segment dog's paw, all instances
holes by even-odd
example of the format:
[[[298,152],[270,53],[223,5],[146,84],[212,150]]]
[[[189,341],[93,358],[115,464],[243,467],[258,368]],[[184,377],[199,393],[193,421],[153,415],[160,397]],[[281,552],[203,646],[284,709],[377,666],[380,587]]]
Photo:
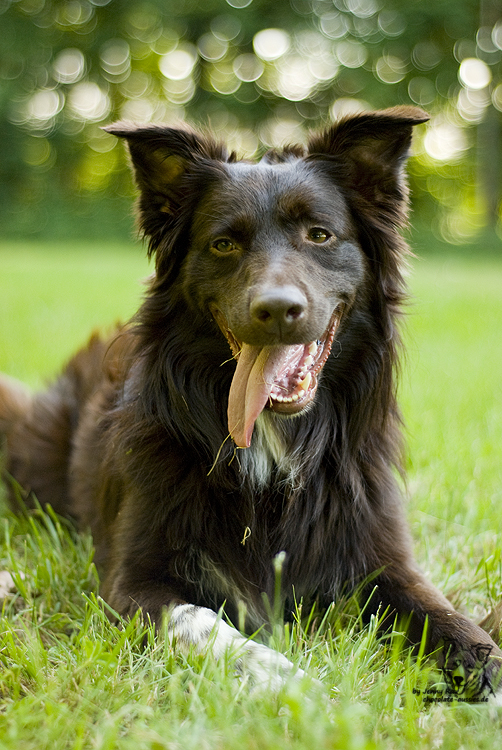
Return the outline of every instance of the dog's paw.
[[[210,651],[217,660],[225,657],[233,661],[238,675],[245,680],[249,681],[254,688],[265,687],[270,690],[277,692],[291,680],[296,682],[305,677],[305,672],[298,668],[282,654],[264,645],[248,639],[237,630],[223,621],[211,609],[185,604],[176,606],[171,613],[169,628],[177,643],[183,647],[192,647],[199,653]]]
[[[16,585],[9,571],[0,571],[0,601],[5,599],[14,592],[16,591]]]
[[[236,668],[243,677],[249,679],[255,689],[263,687],[276,692],[280,690],[291,680],[297,682],[307,675],[302,669],[298,668],[282,654],[264,645],[243,638],[243,643],[237,647],[237,654],[243,654],[236,659]]]

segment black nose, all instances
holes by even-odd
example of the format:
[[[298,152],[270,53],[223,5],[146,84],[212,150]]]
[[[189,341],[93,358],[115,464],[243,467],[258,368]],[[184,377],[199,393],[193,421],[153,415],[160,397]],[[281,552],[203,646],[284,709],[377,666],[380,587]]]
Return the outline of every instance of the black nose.
[[[256,295],[251,302],[250,311],[253,323],[257,323],[269,333],[278,335],[293,331],[298,322],[304,317],[307,307],[307,299],[297,287],[291,286],[283,286],[263,290]]]

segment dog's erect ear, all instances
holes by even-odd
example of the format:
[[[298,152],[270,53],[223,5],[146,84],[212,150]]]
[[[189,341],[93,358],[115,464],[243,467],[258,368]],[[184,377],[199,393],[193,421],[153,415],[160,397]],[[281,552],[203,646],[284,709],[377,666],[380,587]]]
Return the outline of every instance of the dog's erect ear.
[[[326,157],[336,162],[338,168],[338,178],[345,186],[356,190],[370,201],[374,201],[385,195],[394,195],[400,192],[401,184],[402,168],[410,148],[413,126],[427,121],[429,117],[422,109],[409,106],[403,106],[375,112],[362,113],[345,117],[325,131],[311,138],[307,148],[312,159]]]
[[[178,206],[177,190],[181,179],[187,170],[197,162],[205,160],[227,161],[227,152],[223,147],[210,139],[196,133],[187,127],[179,128],[172,128],[160,125],[137,126],[126,122],[119,122],[103,128],[107,132],[127,140],[132,163],[137,184],[142,194],[159,210],[166,213],[175,213]]]

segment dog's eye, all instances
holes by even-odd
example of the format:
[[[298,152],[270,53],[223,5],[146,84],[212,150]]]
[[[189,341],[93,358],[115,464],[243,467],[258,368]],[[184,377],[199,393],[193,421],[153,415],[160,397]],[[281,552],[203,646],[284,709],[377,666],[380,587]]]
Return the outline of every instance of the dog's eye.
[[[211,248],[213,250],[220,254],[229,254],[235,250],[235,246],[233,242],[228,239],[224,238],[214,242]]]
[[[329,232],[321,227],[315,227],[310,229],[307,235],[308,240],[317,244],[322,244],[328,241],[331,236]]]

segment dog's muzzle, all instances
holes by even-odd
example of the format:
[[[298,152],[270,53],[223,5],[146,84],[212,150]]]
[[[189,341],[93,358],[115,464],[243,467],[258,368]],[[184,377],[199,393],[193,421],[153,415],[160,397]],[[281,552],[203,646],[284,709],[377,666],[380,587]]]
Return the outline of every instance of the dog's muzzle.
[[[238,340],[234,335],[221,312],[215,308],[211,311],[229,344],[237,365],[230,389],[228,407],[228,423],[229,433],[238,447],[245,448],[250,447],[255,421],[265,407],[283,415],[292,415],[300,412],[313,401],[317,389],[319,375],[330,354],[332,344],[343,313],[343,304],[339,304],[334,310],[329,325],[321,338],[305,344],[262,346],[254,346]]]

